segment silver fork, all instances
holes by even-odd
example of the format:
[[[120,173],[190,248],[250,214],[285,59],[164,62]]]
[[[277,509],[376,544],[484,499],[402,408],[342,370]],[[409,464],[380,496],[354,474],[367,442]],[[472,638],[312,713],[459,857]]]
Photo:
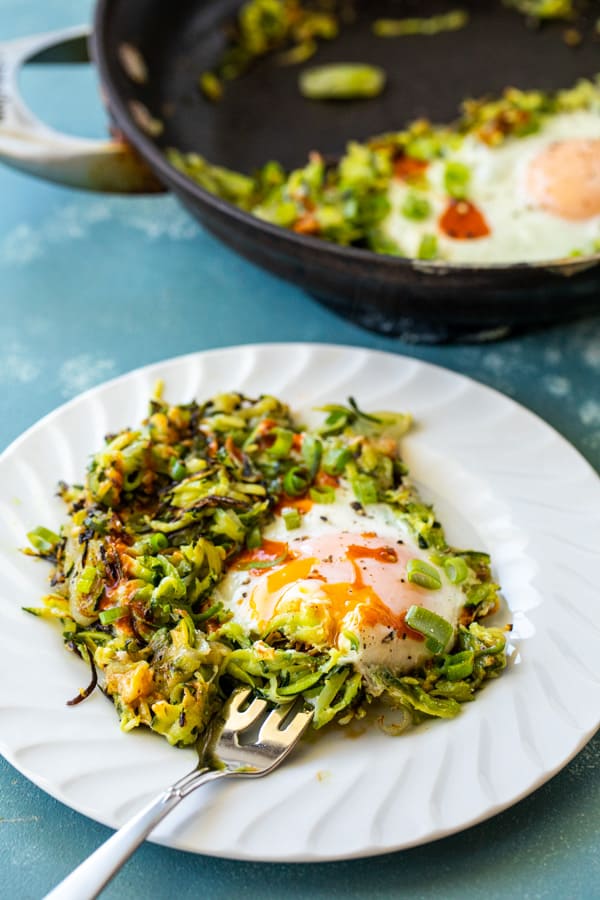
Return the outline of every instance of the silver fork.
[[[270,708],[266,701],[253,696],[250,689],[240,689],[235,692],[211,726],[210,734],[199,755],[199,763],[195,769],[168,788],[113,835],[46,896],[46,900],[89,900],[97,896],[154,828],[181,800],[202,785],[225,776],[261,777],[269,773],[281,763],[294,747],[310,723],[314,712],[294,702],[280,707]]]

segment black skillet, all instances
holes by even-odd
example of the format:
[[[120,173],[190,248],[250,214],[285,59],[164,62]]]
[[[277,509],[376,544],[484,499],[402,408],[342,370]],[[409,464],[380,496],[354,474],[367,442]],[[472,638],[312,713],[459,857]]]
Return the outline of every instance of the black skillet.
[[[600,310],[600,257],[543,264],[444,266],[382,256],[360,249],[342,248],[266,224],[212,196],[170,166],[162,152],[168,146],[201,153],[212,162],[247,172],[273,158],[290,167],[302,165],[311,149],[338,155],[348,141],[403,127],[406,122],[422,115],[442,123],[453,119],[463,98],[501,92],[507,85],[548,90],[571,86],[579,77],[590,77],[600,70],[600,44],[589,36],[574,50],[562,40],[563,25],[554,24],[535,30],[499,0],[473,0],[459,4],[427,0],[370,0],[357,3],[358,17],[334,42],[323,42],[313,62],[350,61],[378,63],[389,73],[385,94],[374,100],[330,103],[306,101],[297,90],[298,67],[282,67],[272,58],[263,59],[246,75],[228,85],[224,101],[211,105],[198,90],[198,75],[218,61],[225,45],[225,27],[240,6],[239,0],[98,0],[92,48],[111,115],[118,128],[193,215],[231,247],[254,262],[298,284],[345,317],[377,331],[430,341],[490,337],[517,327],[558,321]],[[456,5],[469,9],[471,21],[465,30],[428,37],[376,39],[369,25],[378,16],[432,15]],[[150,73],[146,84],[137,84],[125,74],[118,49],[128,43],[139,49]],[[131,113],[131,101],[141,102],[165,127],[159,137],[153,138],[137,125]]]

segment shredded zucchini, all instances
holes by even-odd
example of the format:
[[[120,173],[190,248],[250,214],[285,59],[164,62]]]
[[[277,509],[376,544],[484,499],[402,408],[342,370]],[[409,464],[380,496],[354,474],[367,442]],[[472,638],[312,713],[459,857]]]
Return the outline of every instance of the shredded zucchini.
[[[32,613],[62,622],[65,645],[92,665],[92,684],[71,702],[80,702],[98,682],[115,707],[124,731],[145,725],[179,747],[195,742],[236,684],[246,684],[277,705],[300,695],[315,708],[314,727],[362,716],[374,698],[408,712],[412,720],[453,716],[488,679],[497,677],[506,664],[504,631],[482,627],[478,620],[497,608],[498,597],[487,554],[450,548],[432,508],[420,500],[399,454],[399,441],[412,424],[408,414],[364,413],[354,400],[324,407],[322,425],[312,430],[301,425],[282,401],[267,395],[254,399],[230,392],[199,403],[172,405],[159,398],[151,400],[149,415],[139,427],[108,436],[103,447],[91,459],[83,485],[59,485],[68,518],[58,532],[41,527],[30,533],[33,554],[52,562],[52,591]],[[284,558],[269,557],[263,531],[287,502],[334,504],[342,484],[354,494],[353,506],[361,510],[374,503],[384,504],[427,552],[431,563],[414,564],[412,579],[426,589],[437,589],[444,577],[465,595],[462,622],[449,648],[445,645],[455,630],[438,617],[413,618],[433,648],[428,662],[405,677],[379,666],[365,671],[355,663],[360,639],[349,629],[334,643],[329,638],[330,622],[314,607],[282,606],[261,634],[242,627],[218,599],[217,588],[230,568],[276,569]],[[297,529],[303,514],[295,507],[286,528]]]

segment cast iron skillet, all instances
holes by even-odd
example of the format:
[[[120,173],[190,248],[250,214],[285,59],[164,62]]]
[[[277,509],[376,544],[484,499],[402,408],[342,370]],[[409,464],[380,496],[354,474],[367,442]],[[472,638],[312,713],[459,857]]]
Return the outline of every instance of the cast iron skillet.
[[[369,24],[375,17],[435,14],[453,4],[431,0],[369,0],[357,3],[359,19],[334,41],[322,43],[316,61],[363,61],[384,65],[390,81],[382,97],[369,101],[322,103],[305,101],[297,89],[298,67],[282,67],[269,57],[242,78],[230,84],[220,105],[207,102],[198,89],[198,75],[218,60],[225,43],[224,26],[235,14],[240,0],[177,0],[98,0],[92,48],[112,119],[159,177],[206,227],[245,257],[303,287],[345,317],[377,331],[431,341],[494,336],[517,327],[563,320],[600,309],[600,257],[543,264],[446,266],[381,256],[364,250],[340,247],[267,224],[212,196],[170,166],[162,152],[168,146],[201,153],[211,161],[247,172],[273,158],[291,167],[303,164],[310,149],[338,155],[348,141],[403,127],[406,122],[424,114],[435,121],[452,121],[462,98],[500,92],[506,85],[551,90],[572,85],[580,77],[590,77],[600,69],[599,45],[589,37],[575,51],[565,45],[558,25],[535,30],[498,0],[476,0],[461,3],[472,15],[466,30],[436,36],[383,40],[372,37]],[[146,84],[136,84],[124,72],[118,50],[125,42],[139,49],[150,73]],[[131,102],[141,103],[165,124],[163,133],[153,139],[134,122]]]

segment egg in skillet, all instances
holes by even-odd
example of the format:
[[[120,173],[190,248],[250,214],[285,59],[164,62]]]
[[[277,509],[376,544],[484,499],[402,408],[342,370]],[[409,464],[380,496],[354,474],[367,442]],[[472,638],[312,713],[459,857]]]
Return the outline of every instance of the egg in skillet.
[[[279,632],[289,643],[342,652],[340,658],[364,673],[372,667],[386,667],[397,673],[407,673],[433,656],[420,632],[411,628],[409,611],[416,607],[427,610],[449,623],[442,651],[452,647],[459,621],[464,610],[465,596],[460,587],[450,581],[443,567],[434,563],[427,552],[420,548],[409,528],[383,502],[361,507],[347,487],[339,486],[333,503],[324,504],[299,501],[304,508],[299,527],[289,531],[280,513],[265,531],[260,548],[242,553],[219,586],[215,595],[245,632],[264,640]]]
[[[543,261],[596,252],[600,246],[600,105],[546,117],[537,132],[524,136],[509,136],[496,146],[491,146],[474,133],[468,134],[442,158],[436,158],[422,165],[416,178],[414,169],[398,165],[389,187],[390,212],[382,228],[408,256],[442,259],[460,263],[511,263]],[[428,240],[433,249],[427,254]]]

